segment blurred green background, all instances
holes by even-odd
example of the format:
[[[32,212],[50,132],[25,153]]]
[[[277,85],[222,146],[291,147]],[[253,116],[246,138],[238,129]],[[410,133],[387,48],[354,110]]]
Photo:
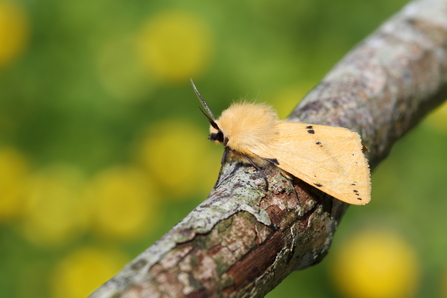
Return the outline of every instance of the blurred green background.
[[[297,103],[343,55],[405,4],[403,0],[349,1],[345,0],[279,1],[134,1],[76,0],[54,1],[0,1],[0,297],[84,297],[112,276],[125,264],[164,234],[206,197],[217,177],[222,149],[206,140],[208,124],[197,108],[198,103],[188,80],[192,78],[216,115],[233,100],[243,97],[270,102],[284,118]],[[364,298],[447,297],[447,182],[447,108],[445,104],[397,144],[390,156],[373,174],[373,201],[365,207],[351,207],[342,222],[329,255],[319,266],[293,273],[267,297],[359,297]]]

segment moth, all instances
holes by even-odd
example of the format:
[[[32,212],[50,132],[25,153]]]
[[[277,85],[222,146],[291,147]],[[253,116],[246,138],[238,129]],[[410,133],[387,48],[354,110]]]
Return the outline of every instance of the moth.
[[[370,172],[368,162],[363,152],[365,148],[358,133],[352,131],[347,128],[291,122],[286,120],[279,120],[276,112],[269,105],[248,102],[234,103],[222,113],[217,120],[191,80],[194,91],[208,114],[201,110],[210,123],[210,130],[209,139],[218,144],[223,144],[232,157],[243,163],[253,165],[258,169],[272,165],[277,167],[285,173],[286,177],[293,176],[326,193],[337,199],[350,204],[359,205],[367,204],[370,200],[371,193]],[[260,170],[267,182],[265,174]]]

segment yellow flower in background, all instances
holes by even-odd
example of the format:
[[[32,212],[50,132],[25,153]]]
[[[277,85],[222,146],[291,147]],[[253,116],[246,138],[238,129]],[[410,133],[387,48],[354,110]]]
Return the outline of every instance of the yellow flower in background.
[[[447,135],[447,102],[446,102],[439,107],[431,114],[427,117],[427,123],[432,127],[438,131],[442,133],[446,133]]]
[[[336,253],[334,261],[331,267],[331,276],[340,292],[347,297],[378,298],[388,298],[413,297],[417,288],[419,280],[419,274],[418,261],[414,250],[411,245],[397,235],[392,233],[378,230],[379,231],[366,231],[353,237],[346,242],[341,250]]]
[[[101,249],[93,247],[87,247],[76,250],[59,262],[54,270],[50,283],[54,298],[84,298],[116,274],[128,261],[127,256],[120,252],[108,249]]]
[[[27,162],[22,154],[13,148],[0,148],[0,222],[8,220],[20,214],[23,210],[23,189],[27,179],[28,171],[28,167]]]
[[[24,50],[29,38],[29,29],[28,18],[22,6],[16,2],[4,1],[0,0],[0,68],[14,61]]]
[[[212,39],[207,25],[203,23],[196,17],[186,12],[172,11],[166,11],[148,19],[142,28],[138,36],[137,43],[138,54],[142,63],[149,73],[159,80],[173,83],[187,81],[191,77],[198,77],[209,63],[212,52]]]
[[[204,178],[207,182],[211,176],[214,182],[217,177],[217,170],[209,173],[207,166],[210,164],[203,161],[209,161],[210,152],[206,148],[209,144],[206,139],[206,134],[201,130],[190,123],[177,120],[167,121],[153,124],[147,136],[142,142],[139,153],[141,161],[151,174],[160,184],[165,193],[171,194],[179,198],[190,195],[198,190],[204,182]],[[213,164],[218,166],[220,163],[220,158]],[[211,189],[212,183],[208,188]]]
[[[88,219],[89,205],[84,201],[82,196],[84,183],[83,177],[77,169],[69,166],[61,165],[54,165],[30,176],[27,188],[26,201],[21,221],[21,230],[23,234],[29,241],[42,246],[50,246],[63,244],[77,236],[85,229]]]
[[[153,229],[159,219],[160,212],[158,207],[160,199],[158,194],[154,186],[147,176],[135,169],[122,167],[115,167],[103,171],[97,175],[91,184],[87,196],[93,204],[93,209],[92,216],[94,227],[99,234],[106,237],[124,239],[134,238],[149,230]]]

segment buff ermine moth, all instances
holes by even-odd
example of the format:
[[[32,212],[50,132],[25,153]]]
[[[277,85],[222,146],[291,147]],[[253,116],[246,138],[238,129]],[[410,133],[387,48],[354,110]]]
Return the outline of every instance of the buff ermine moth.
[[[346,128],[320,125],[290,122],[286,120],[279,120],[276,112],[269,105],[243,102],[232,104],[228,109],[224,110],[219,118],[215,117],[191,80],[195,92],[208,114],[202,111],[210,123],[210,132],[209,139],[218,144],[223,144],[232,155],[242,162],[251,164],[258,168],[270,165],[276,166],[284,172],[297,178],[343,202],[356,205],[363,205],[369,203],[371,194],[370,173],[368,162],[363,153],[364,147],[361,141],[359,134]]]

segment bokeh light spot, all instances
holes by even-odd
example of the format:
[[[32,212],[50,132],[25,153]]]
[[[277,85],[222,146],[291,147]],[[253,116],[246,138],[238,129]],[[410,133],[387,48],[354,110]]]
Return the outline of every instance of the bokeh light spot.
[[[53,294],[55,298],[84,298],[119,271],[129,259],[123,253],[116,251],[102,249],[91,247],[84,247],[73,252],[60,261],[57,265],[50,281]]]
[[[396,234],[383,231],[366,231],[353,237],[346,242],[341,250],[336,253],[335,258],[331,268],[331,276],[335,284],[342,294],[348,297],[379,298],[389,298],[410,297],[414,296],[419,280],[419,270],[418,262],[415,251],[410,244]]]
[[[142,142],[140,148],[139,153],[142,164],[146,167],[150,174],[154,176],[161,185],[165,192],[172,195],[177,198],[184,197],[198,190],[203,183],[204,177],[209,175],[207,164],[203,161],[209,161],[209,157],[210,151],[207,150],[206,134],[197,127],[185,121],[172,120],[170,121],[155,123],[149,130],[149,132]],[[217,178],[217,172],[213,172],[212,176]],[[217,166],[220,162],[216,160]]]
[[[154,186],[147,176],[140,171],[129,167],[115,167],[105,170],[99,173],[92,182],[86,195],[93,204],[93,209],[92,216],[95,230],[101,235],[112,238],[123,239],[129,239],[134,238],[152,229],[159,219],[159,214],[158,205],[160,198]]]
[[[28,42],[29,30],[28,18],[23,7],[18,2],[0,1],[0,67],[4,66],[14,61],[24,50]]]
[[[28,174],[28,165],[24,156],[13,148],[4,147],[0,149],[0,222],[8,220],[16,216],[23,211],[23,187]]]
[[[81,233],[86,227],[88,220],[89,205],[82,200],[82,195],[84,183],[83,177],[77,169],[66,165],[53,165],[30,176],[27,189],[25,209],[21,221],[21,230],[23,234],[30,242],[43,246],[49,246],[66,244],[70,240]]]
[[[172,11],[168,11],[159,14],[152,18],[149,18],[142,28],[137,41],[137,50],[142,63],[149,73],[159,80],[173,83],[186,81],[191,77],[198,77],[200,73],[204,70],[209,63],[212,52],[212,40],[209,27],[196,17],[186,12]]]

